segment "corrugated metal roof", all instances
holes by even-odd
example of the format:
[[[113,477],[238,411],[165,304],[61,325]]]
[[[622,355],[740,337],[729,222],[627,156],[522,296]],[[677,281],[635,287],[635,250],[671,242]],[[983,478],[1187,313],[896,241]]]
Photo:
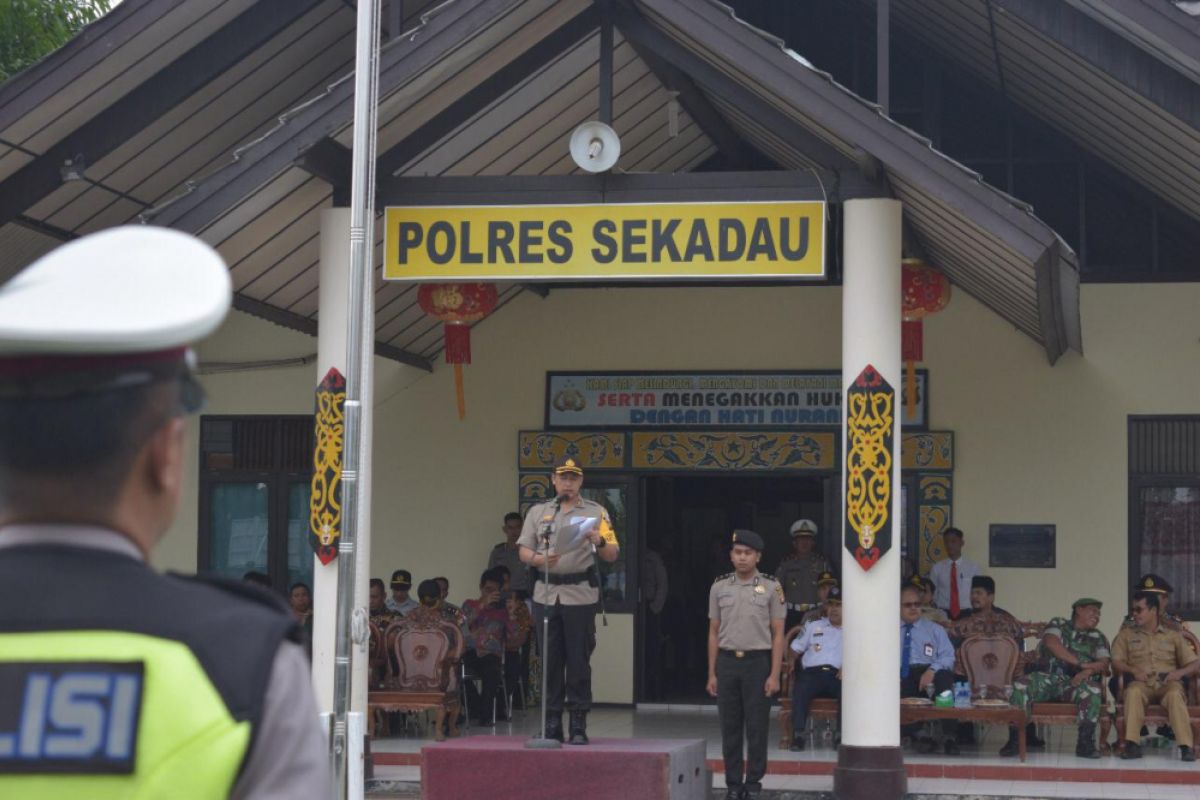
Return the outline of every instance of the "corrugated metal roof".
[[[346,80],[284,115],[274,129],[238,151],[235,159],[179,199],[145,215],[149,220],[193,229],[230,259],[235,286],[244,296],[313,320],[317,313],[318,212],[329,205],[329,186],[292,165],[295,153],[328,135],[345,146],[352,138],[352,112]],[[533,2],[453,3],[422,21],[421,28],[387,44],[381,53],[379,153],[404,142],[422,123],[446,109],[487,76],[496,72],[592,6],[588,0],[537,0]],[[586,36],[413,157],[395,171],[400,175],[559,175],[579,172],[567,153],[567,139],[578,124],[597,117],[598,35]],[[614,42],[614,125],[624,144],[619,168],[628,171],[687,171],[711,156],[716,147],[684,111],[679,112],[678,134],[670,137],[667,124],[670,95],[644,61],[618,35]],[[381,281],[376,243],[376,316],[378,341],[428,357],[440,351],[439,327],[418,309],[413,285]],[[282,153],[286,155],[247,199],[230,208],[217,208],[213,219],[194,211],[206,201],[196,193],[215,188]],[[464,39],[445,44],[445,53],[419,71],[405,69],[418,50],[444,44],[434,34],[441,15],[464,14],[477,7],[486,10]],[[502,303],[521,289],[503,286]]]
[[[333,200],[330,184],[297,166],[297,157],[315,147],[351,141],[354,14],[340,0],[309,0],[258,46],[88,165],[88,181],[59,184],[24,211],[26,227],[0,227],[22,245],[0,249],[0,271],[17,266],[56,229],[65,237],[138,217],[199,233],[228,258],[241,308],[307,330],[315,330],[319,212]],[[639,0],[637,5],[656,28],[800,126],[786,133],[772,129],[723,93],[701,85],[698,93],[747,142],[785,167],[811,167],[832,156],[856,162],[878,159],[922,244],[956,282],[1045,346],[1051,358],[1078,344],[1077,273],[1072,252],[1022,204],[997,192],[782,47],[779,41],[743,24],[724,5],[706,0]],[[593,11],[589,0],[454,0],[407,4],[405,33],[385,44],[380,56],[380,150],[406,153],[392,168],[399,175],[562,175],[577,171],[566,152],[566,139],[578,123],[597,117],[597,39],[593,26],[576,36],[577,23]],[[178,0],[129,0],[54,56],[0,89],[0,123],[18,139],[0,141],[0,174],[15,175],[56,136],[68,136],[147,81],[160,80],[169,60],[153,37],[174,43],[173,53],[227,28],[240,11],[258,9],[281,0],[227,0],[213,4],[185,4]],[[614,56],[614,124],[623,139],[621,171],[690,171],[717,152],[715,143],[685,111],[679,111],[676,135],[667,126],[673,96],[639,54],[640,45],[617,35]],[[377,338],[397,352],[430,358],[441,349],[440,325],[419,312],[413,286],[382,282],[376,274]],[[477,105],[473,91],[534,53],[545,62]],[[68,92],[85,110],[57,101],[29,116],[31,94]],[[522,290],[512,284],[501,287],[503,303]],[[454,119],[432,135],[429,121]]]
[[[980,176],[932,149],[931,142],[885,116],[876,105],[864,101],[785,47],[782,41],[737,19],[732,9],[716,0],[687,3],[676,0],[637,0],[649,20],[673,40],[755,91],[765,100],[848,157],[861,149],[877,158],[929,258],[959,286],[1046,347],[1051,362],[1067,349],[1082,349],[1076,308],[1068,308],[1078,291],[1078,266],[1073,252],[1052,229],[1036,218],[1029,206],[985,184]],[[811,165],[804,152],[757,120],[737,112],[727,98],[709,95],[745,139],[790,168]]]
[[[1048,15],[1049,10],[1006,0],[893,0],[892,20],[906,32],[1004,93],[1007,97],[1150,190],[1192,216],[1200,219],[1200,85],[1180,79],[1170,97],[1175,113],[1152,99],[1155,85],[1137,86],[1133,80],[1151,81],[1138,57],[1148,58],[1141,50],[1115,54],[1111,49],[1125,41],[1099,39],[1072,47],[1065,42],[1084,39],[1087,20]],[[1090,2],[1085,7],[1097,15],[1112,3]],[[1200,38],[1192,33],[1190,56],[1200,53]],[[1112,69],[1104,69],[1096,62],[1101,58],[1115,58]],[[1063,26],[1059,38],[1048,34],[1050,26]],[[1118,77],[1123,69],[1130,75],[1126,81]],[[1172,80],[1178,74],[1164,74],[1161,80]],[[1187,18],[1175,9],[1168,9],[1172,15]]]

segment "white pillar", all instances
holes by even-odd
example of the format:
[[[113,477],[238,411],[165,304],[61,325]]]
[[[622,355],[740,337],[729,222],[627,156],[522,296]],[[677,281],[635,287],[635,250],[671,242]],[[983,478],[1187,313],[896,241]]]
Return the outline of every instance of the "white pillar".
[[[842,706],[843,714],[842,744],[859,748],[899,747],[899,598],[901,547],[899,519],[901,480],[900,450],[901,328],[901,203],[890,199],[857,199],[843,203],[843,393],[869,363],[895,389],[891,497],[891,550],[866,572],[846,549],[842,550],[844,653]],[[846,456],[843,452],[843,541],[845,526]],[[843,401],[842,442],[846,441],[846,407]]]
[[[350,209],[346,208],[331,208],[322,210],[320,220],[319,290],[318,306],[319,317],[316,386],[332,367],[345,374],[348,298]],[[334,667],[338,566],[336,559],[326,566],[314,556],[314,605],[312,678],[319,708],[324,713],[333,713]]]

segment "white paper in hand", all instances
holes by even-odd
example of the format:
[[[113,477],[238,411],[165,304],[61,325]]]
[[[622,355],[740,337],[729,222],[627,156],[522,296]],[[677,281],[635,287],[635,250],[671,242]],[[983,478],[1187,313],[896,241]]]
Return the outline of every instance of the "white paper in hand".
[[[560,553],[566,552],[586,544],[588,534],[595,529],[599,521],[596,517],[574,516],[569,518],[569,524],[564,528],[560,529],[556,550]]]

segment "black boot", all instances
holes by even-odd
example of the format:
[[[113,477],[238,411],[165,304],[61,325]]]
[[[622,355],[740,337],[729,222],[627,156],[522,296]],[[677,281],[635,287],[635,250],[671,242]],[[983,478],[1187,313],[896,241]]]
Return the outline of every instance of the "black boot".
[[[1008,740],[998,753],[1002,757],[1013,757],[1019,755],[1018,730],[1010,725],[1009,730]]]
[[[570,738],[568,743],[572,745],[586,745],[590,743],[586,732],[586,727],[587,711],[570,711]]]
[[[545,739],[554,739],[561,743],[564,739],[562,723],[562,718],[560,713],[548,713],[546,721],[545,734]]]
[[[1098,759],[1101,757],[1095,743],[1095,723],[1088,721],[1083,721],[1078,724],[1078,731],[1076,748],[1075,753],[1077,757],[1093,759]]]

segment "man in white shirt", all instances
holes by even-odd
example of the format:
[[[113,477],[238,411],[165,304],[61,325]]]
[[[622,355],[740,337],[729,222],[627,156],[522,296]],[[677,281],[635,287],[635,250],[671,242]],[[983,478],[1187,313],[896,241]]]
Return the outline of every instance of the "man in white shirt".
[[[971,580],[980,573],[978,565],[962,556],[964,536],[960,529],[952,527],[944,530],[943,539],[947,557],[932,566],[930,576],[935,588],[934,601],[937,606],[947,611],[951,619],[957,619],[962,610],[970,607]]]
[[[830,588],[826,601],[826,616],[812,621],[793,639],[790,648],[801,656],[797,659],[792,701],[793,717],[793,736],[790,751],[803,751],[805,744],[804,733],[809,707],[813,699],[819,697],[831,697],[839,701],[838,728],[840,732],[841,713],[840,708],[842,653],[842,602],[840,588],[835,585]]]

